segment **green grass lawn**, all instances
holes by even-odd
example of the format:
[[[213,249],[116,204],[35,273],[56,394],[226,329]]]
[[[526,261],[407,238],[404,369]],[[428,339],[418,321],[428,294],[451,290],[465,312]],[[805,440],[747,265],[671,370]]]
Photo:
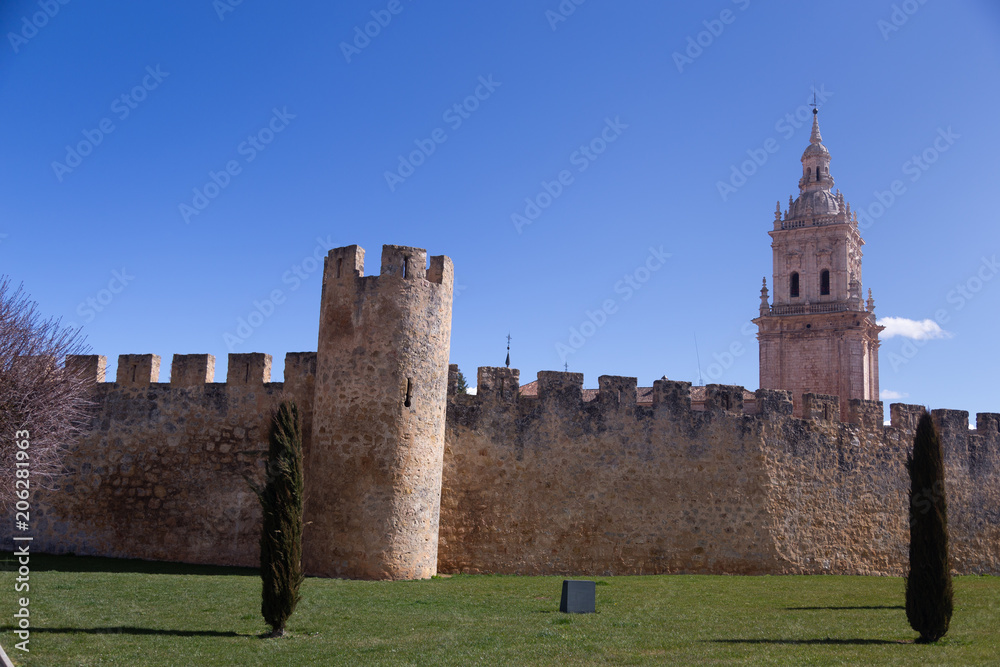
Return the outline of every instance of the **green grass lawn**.
[[[742,577],[710,576],[597,577],[597,614],[565,615],[558,612],[562,577],[456,576],[417,582],[360,582],[309,578],[303,585],[303,599],[290,621],[288,637],[270,641],[258,637],[267,629],[259,615],[259,577],[251,570],[73,557],[31,556],[31,654],[15,650],[12,617],[15,610],[14,574],[9,554],[0,558],[4,572],[0,589],[0,642],[16,664],[52,667],[63,665],[193,665],[560,665],[727,664],[737,662],[760,664],[998,664],[1000,655],[1000,577],[960,577],[955,580],[955,611],[949,635],[935,646],[915,645],[903,611],[903,583],[901,579],[833,576]]]

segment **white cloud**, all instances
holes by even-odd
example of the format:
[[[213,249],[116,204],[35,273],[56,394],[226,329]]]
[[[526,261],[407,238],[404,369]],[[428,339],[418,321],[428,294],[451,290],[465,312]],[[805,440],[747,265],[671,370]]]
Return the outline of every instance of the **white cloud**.
[[[927,319],[920,321],[897,317],[887,317],[878,320],[878,324],[887,328],[879,334],[881,339],[886,339],[899,336],[916,340],[947,339],[952,337],[951,333],[944,330],[933,320]]]
[[[880,391],[880,399],[887,400],[896,400],[905,398],[909,397],[909,393],[902,393],[891,390],[884,389]]]
[[[476,395],[477,393],[477,387],[466,388],[466,394],[471,395]]]

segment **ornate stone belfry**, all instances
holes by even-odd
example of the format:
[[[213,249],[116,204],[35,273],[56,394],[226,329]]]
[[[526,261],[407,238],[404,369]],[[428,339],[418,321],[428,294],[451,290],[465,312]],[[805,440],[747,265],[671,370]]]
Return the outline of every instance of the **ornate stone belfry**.
[[[797,199],[789,198],[788,208],[783,215],[779,201],[772,228],[773,270],[771,292],[773,299],[769,306],[766,282],[761,292],[760,316],[752,321],[757,324],[760,349],[760,388],[792,390],[795,414],[801,416],[803,393],[839,395],[842,420],[847,420],[849,399],[879,400],[878,356],[878,332],[871,293],[866,304],[862,296],[862,246],[857,217],[839,191],[833,192],[834,180],[829,170],[831,155],[822,142],[816,108],[810,141],[801,159],[803,170]]]

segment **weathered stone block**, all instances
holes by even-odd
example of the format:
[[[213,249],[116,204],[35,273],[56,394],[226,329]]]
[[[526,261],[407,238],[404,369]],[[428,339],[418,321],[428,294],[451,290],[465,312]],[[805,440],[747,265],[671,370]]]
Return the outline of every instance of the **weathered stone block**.
[[[519,370],[503,367],[479,367],[477,374],[477,395],[484,401],[497,400],[507,402],[513,402],[517,400],[519,387]]]
[[[228,359],[227,384],[234,386],[251,385],[258,385],[271,382],[272,355],[261,353],[245,353],[243,354],[229,354]]]
[[[613,376],[603,375],[598,378],[599,388],[598,401],[602,412],[616,413],[620,412],[625,414],[634,413],[637,400],[637,378],[633,377]]]
[[[758,415],[765,417],[774,417],[791,416],[793,413],[793,407],[792,392],[787,390],[759,389],[755,393]]]
[[[315,376],[316,370],[316,362],[317,356],[316,352],[301,352],[297,353],[287,353],[285,358],[284,375],[284,381],[287,383],[299,382],[304,380],[309,377]]]
[[[894,403],[890,405],[890,423],[893,428],[911,433],[915,433],[917,424],[921,415],[926,411],[924,406],[907,404]]]
[[[539,371],[537,375],[539,404],[545,407],[560,409],[578,409],[582,404],[583,374],[577,373],[550,371]]]
[[[726,412],[739,414],[743,414],[743,396],[744,388],[741,386],[736,386],[712,384],[706,384],[705,412]]]
[[[969,444],[969,413],[965,411],[942,409],[936,409],[931,412],[941,443],[946,464],[962,467],[968,467],[970,459]]]
[[[454,269],[452,261],[448,256],[431,256],[426,278],[430,282],[436,284],[453,284]]]
[[[665,380],[656,380],[653,384],[653,411],[662,411],[670,415],[690,415],[691,409],[691,382]]]
[[[143,386],[153,383],[158,382],[161,360],[159,355],[151,354],[140,354],[138,355],[120,355],[118,361],[117,377],[116,381],[120,386],[134,387]]]
[[[68,372],[90,381],[97,383],[101,383],[105,382],[107,361],[105,356],[99,355],[67,355],[65,362],[65,367]]]
[[[825,394],[805,393],[803,396],[803,408],[802,417],[806,419],[829,422],[836,421],[840,421],[840,401],[839,396]]]
[[[862,426],[868,428],[876,427],[882,425],[884,421],[884,410],[882,401],[855,399],[850,399],[848,410],[848,421]]]
[[[427,252],[423,249],[403,246],[383,245],[380,276],[385,277],[399,277],[414,280],[427,278]]]
[[[215,365],[215,355],[205,354],[179,355],[175,353],[172,360],[171,368],[170,385],[177,387],[189,387],[200,386],[214,381]]]

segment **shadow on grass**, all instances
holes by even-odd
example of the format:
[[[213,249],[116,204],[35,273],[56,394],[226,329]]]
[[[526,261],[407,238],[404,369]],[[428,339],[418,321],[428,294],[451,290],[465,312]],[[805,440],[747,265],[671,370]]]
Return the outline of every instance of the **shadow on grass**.
[[[914,643],[910,641],[887,640],[873,639],[837,639],[827,638],[825,639],[804,639],[800,640],[786,639],[735,639],[701,640],[707,643],[738,644],[766,644],[789,645],[886,645],[909,644]]]
[[[120,559],[67,555],[55,556],[31,553],[31,568],[33,573],[42,571],[65,572],[128,573],[182,575],[225,576],[229,575],[242,576],[259,576],[259,570],[251,568],[199,565],[159,561],[149,561],[134,559]],[[17,571],[18,562],[11,552],[0,552],[0,571]]]
[[[31,633],[76,634],[124,634],[141,636],[152,635],[160,635],[184,637],[256,637],[260,635],[206,630],[171,630],[123,626],[116,627],[74,628],[31,627]],[[6,632],[16,630],[15,626],[0,626],[0,631]]]
[[[830,606],[820,607],[816,606],[804,607],[786,607],[785,610],[905,610],[904,606],[898,605],[900,606]]]

